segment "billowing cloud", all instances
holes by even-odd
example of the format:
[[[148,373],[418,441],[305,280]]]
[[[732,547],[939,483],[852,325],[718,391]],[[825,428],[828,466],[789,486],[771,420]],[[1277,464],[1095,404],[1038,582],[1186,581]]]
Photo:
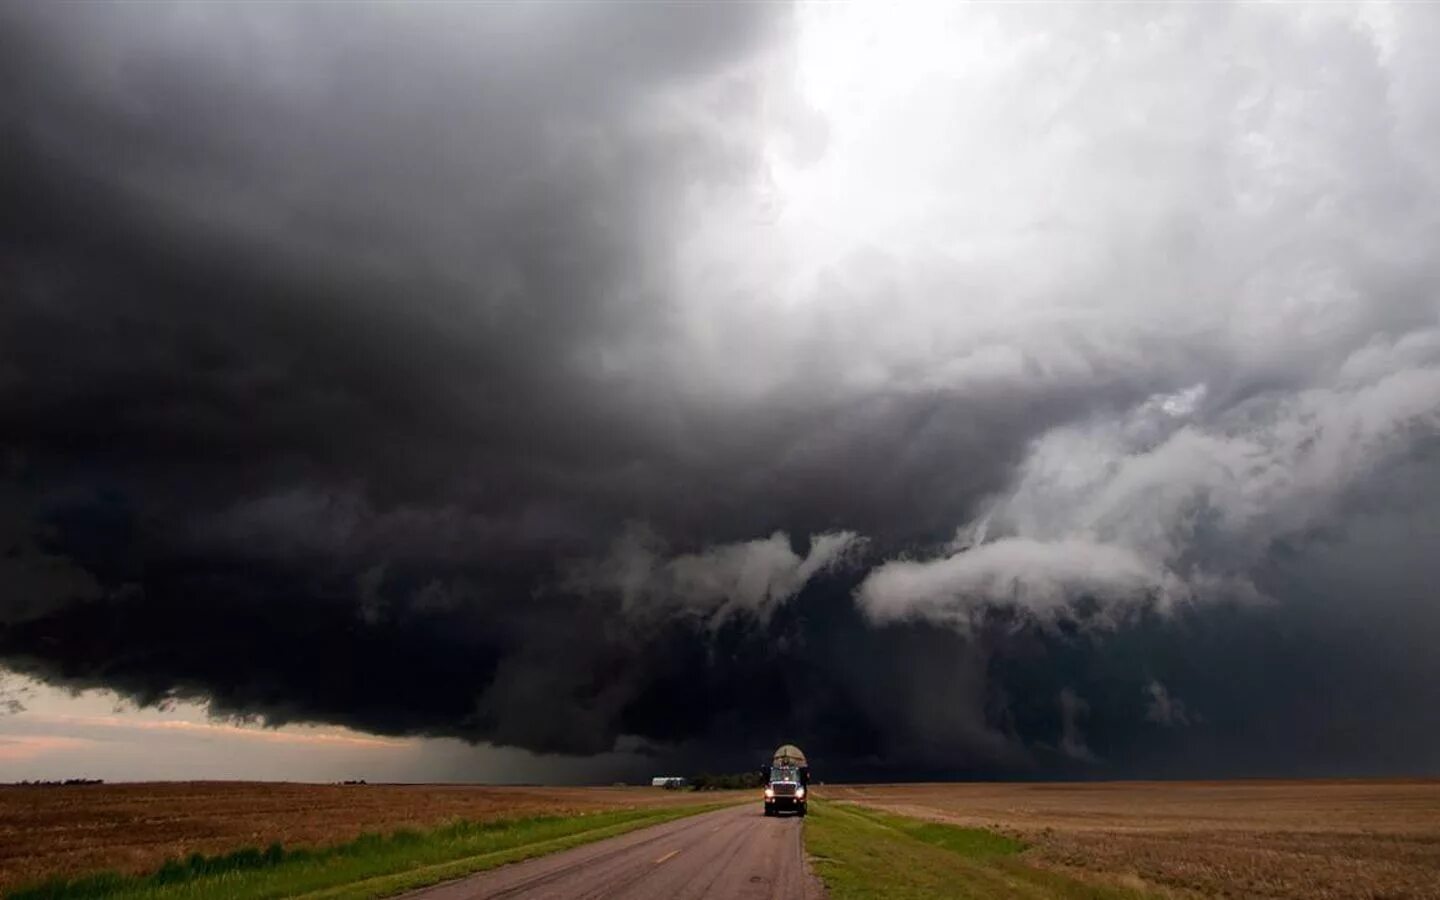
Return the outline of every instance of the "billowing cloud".
[[[1145,716],[1146,720],[1167,727],[1183,727],[1191,724],[1192,718],[1183,700],[1171,696],[1167,688],[1158,681],[1152,681],[1146,687],[1145,691],[1149,698]]]
[[[1106,544],[1069,540],[1047,543],[1021,538],[1005,538],[965,550],[940,560],[927,562],[889,561],[872,572],[859,589],[859,601],[872,616],[881,621],[922,614],[950,620],[964,628],[977,609],[997,604],[1011,604],[1042,612],[1066,609],[1078,595],[1088,595],[1136,602],[1165,596],[1167,573],[1153,568],[1132,552]]]
[[[1433,434],[1440,425],[1440,368],[1389,348],[1367,346],[1341,362],[1335,385],[1251,399],[1197,421],[1193,416],[1203,385],[1172,396],[1152,397],[1127,416],[1051,431],[1035,442],[1013,487],[961,533],[988,535],[989,541],[966,545],[942,558],[924,562],[892,561],[874,571],[860,588],[860,601],[878,618],[926,614],[961,621],[968,606],[1008,603],[1042,612],[1064,606],[1078,594],[1129,603],[1154,602],[1167,606],[1184,599],[1259,598],[1260,590],[1249,580],[1278,542],[1303,541],[1315,530],[1335,526],[1368,482],[1413,449],[1416,435]],[[1424,347],[1429,334],[1407,339]],[[1398,356],[1405,364],[1385,366]]]
[[[807,554],[801,558],[792,548],[789,536],[778,531],[767,539],[713,546],[701,552],[666,558],[656,536],[638,527],[628,530],[605,560],[578,565],[564,587],[586,593],[607,591],[620,596],[624,613],[637,616],[690,613],[716,627],[740,613],[766,623],[778,606],[793,598],[813,577],[831,570],[853,557],[864,542],[852,532],[837,532],[812,536]]]
[[[709,768],[749,764],[778,740],[798,740],[839,775],[1415,770],[1440,748],[1434,546],[1440,392],[1436,40],[1440,16],[1423,5],[970,6],[845,4],[409,7],[0,5],[0,452],[0,663],[55,686],[110,689],[144,704],[189,700],[219,714],[602,758],[619,747]]]

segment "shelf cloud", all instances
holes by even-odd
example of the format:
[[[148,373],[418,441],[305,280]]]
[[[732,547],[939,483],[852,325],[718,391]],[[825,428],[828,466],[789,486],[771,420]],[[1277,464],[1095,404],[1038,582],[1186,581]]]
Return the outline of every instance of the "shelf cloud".
[[[1440,15],[1424,5],[980,6],[847,4],[365,6],[0,4],[0,544],[0,665],[63,689],[108,688],[143,705],[192,700],[219,717],[342,726],[372,735],[445,737],[589,760],[623,750],[675,766],[748,766],[779,741],[797,741],[834,776],[1427,772],[1440,748],[1439,634],[1440,386],[1440,84],[1433,55]]]

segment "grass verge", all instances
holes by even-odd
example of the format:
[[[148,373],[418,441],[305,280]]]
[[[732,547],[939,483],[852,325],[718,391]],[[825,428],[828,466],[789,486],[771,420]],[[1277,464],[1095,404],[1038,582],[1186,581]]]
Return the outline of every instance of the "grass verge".
[[[313,900],[357,900],[394,895],[499,866],[727,806],[722,803],[693,806],[620,810],[566,817],[546,816],[476,822],[460,821],[426,831],[402,830],[386,835],[371,834],[330,848],[287,850],[276,844],[263,851],[251,847],[221,856],[195,855],[184,861],[171,860],[150,875],[99,874],[47,882],[9,893],[8,900],[207,900],[221,898],[240,900],[303,897]]]
[[[805,842],[816,871],[834,900],[965,898],[1062,898],[1078,900],[1114,900],[1152,897],[1143,891],[1086,883],[1056,872],[1027,865],[1020,855],[1025,846],[1017,840],[988,831],[917,820],[853,806],[812,801],[805,827]]]

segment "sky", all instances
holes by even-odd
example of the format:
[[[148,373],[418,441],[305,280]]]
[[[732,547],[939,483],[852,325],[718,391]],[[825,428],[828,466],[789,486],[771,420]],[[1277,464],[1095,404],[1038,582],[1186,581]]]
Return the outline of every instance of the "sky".
[[[1439,10],[1427,4],[880,4],[0,4],[0,586],[0,778],[581,781],[754,768],[780,742],[804,746],[821,779],[1081,778],[1440,773],[1440,257]]]

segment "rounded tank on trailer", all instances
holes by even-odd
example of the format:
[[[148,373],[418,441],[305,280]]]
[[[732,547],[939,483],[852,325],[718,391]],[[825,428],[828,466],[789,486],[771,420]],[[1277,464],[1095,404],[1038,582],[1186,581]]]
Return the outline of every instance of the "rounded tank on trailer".
[[[808,768],[808,762],[803,752],[796,745],[786,744],[781,746],[773,753],[772,766],[790,766],[804,768]]]

